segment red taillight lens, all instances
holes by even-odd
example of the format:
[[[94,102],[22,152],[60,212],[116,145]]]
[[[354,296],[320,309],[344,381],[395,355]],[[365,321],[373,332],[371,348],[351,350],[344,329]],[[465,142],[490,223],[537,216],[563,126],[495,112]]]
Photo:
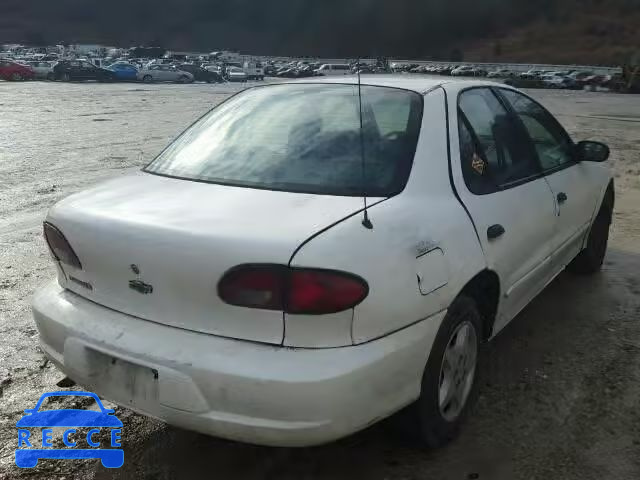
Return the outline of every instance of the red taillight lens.
[[[280,265],[246,265],[237,267],[227,272],[218,285],[218,293],[222,300],[232,305],[273,310],[281,310],[287,313],[316,315],[334,313],[349,309],[360,303],[368,295],[368,284],[361,278],[349,273],[330,270],[298,268],[290,268]]]
[[[234,268],[227,272],[218,285],[218,294],[225,302],[233,305],[274,310],[281,310],[283,303],[283,288],[285,276],[285,267],[274,265],[248,265]]]
[[[353,307],[361,302],[368,295],[368,286],[364,280],[354,275],[342,272],[327,270],[303,269],[291,269],[289,279],[288,299],[286,312],[294,314],[323,314],[339,312]]]
[[[82,270],[82,266],[77,256],[64,236],[57,228],[48,222],[44,222],[44,235],[48,245],[54,256],[60,262],[74,267]]]

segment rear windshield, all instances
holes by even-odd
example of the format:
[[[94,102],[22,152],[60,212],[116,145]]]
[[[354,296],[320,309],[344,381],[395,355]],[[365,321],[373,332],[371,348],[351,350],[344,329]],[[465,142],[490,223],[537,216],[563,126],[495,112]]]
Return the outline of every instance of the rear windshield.
[[[390,196],[399,193],[406,183],[415,153],[422,113],[422,97],[417,93],[399,89],[362,85],[362,131],[360,127],[360,110],[357,85],[333,84],[287,84],[248,89],[216,107],[186,131],[145,168],[146,172],[185,179],[239,186],[296,192],[348,196],[359,196],[365,191],[368,196]]]

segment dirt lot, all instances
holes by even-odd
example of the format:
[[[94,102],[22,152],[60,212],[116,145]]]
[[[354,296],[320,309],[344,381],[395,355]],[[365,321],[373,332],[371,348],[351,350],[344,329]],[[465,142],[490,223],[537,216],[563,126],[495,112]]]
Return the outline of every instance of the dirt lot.
[[[123,174],[145,163],[196,117],[241,87],[225,85],[155,86],[0,82],[0,478],[29,477],[69,479],[269,478],[286,479],[336,478],[399,479],[639,479],[640,469],[640,97],[600,93],[545,91],[530,92],[554,112],[577,139],[599,139],[610,143],[617,184],[617,202],[609,253],[602,274],[586,279],[563,274],[488,346],[479,402],[461,437],[446,449],[426,452],[406,443],[384,423],[335,444],[311,449],[272,449],[232,443],[173,428],[119,408],[117,414],[123,422],[124,467],[116,471],[104,469],[97,461],[41,461],[35,470],[19,470],[14,464],[17,419],[46,391],[54,390],[62,375],[42,358],[28,304],[34,290],[55,274],[41,234],[41,222],[48,207],[61,198],[105,178]]]

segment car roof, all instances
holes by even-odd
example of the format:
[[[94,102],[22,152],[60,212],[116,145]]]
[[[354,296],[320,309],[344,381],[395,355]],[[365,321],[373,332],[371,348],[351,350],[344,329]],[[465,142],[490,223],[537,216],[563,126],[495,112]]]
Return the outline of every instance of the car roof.
[[[496,82],[471,79],[451,79],[429,78],[421,75],[393,74],[375,74],[371,75],[361,75],[361,85],[378,86],[398,88],[412,91],[423,94],[441,86],[451,87],[488,86],[497,86]],[[350,84],[357,85],[359,78],[355,75],[350,76],[328,77],[314,77],[283,83],[321,83]]]

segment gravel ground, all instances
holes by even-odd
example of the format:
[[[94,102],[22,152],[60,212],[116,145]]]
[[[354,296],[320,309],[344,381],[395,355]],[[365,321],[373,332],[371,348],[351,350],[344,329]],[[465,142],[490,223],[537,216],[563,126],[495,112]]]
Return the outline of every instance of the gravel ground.
[[[41,461],[33,471],[15,468],[16,422],[44,391],[57,390],[55,383],[63,377],[44,358],[37,345],[37,333],[30,315],[29,299],[36,288],[55,274],[41,234],[41,222],[48,207],[61,198],[105,178],[120,175],[144,164],[194,119],[238,89],[239,85],[163,85],[24,83],[0,83],[0,478],[121,479],[219,478],[248,479],[366,478],[371,479],[640,479],[640,105],[640,97],[588,92],[535,91],[529,92],[554,112],[577,139],[600,139],[610,144],[617,185],[617,202],[609,253],[602,274],[587,278],[561,274],[516,320],[487,347],[478,403],[459,440],[439,451],[424,451],[404,442],[386,423],[325,447],[302,449],[275,449],[237,444],[177,429],[119,408],[116,413],[123,422],[124,467],[116,471],[104,469],[97,461]]]

